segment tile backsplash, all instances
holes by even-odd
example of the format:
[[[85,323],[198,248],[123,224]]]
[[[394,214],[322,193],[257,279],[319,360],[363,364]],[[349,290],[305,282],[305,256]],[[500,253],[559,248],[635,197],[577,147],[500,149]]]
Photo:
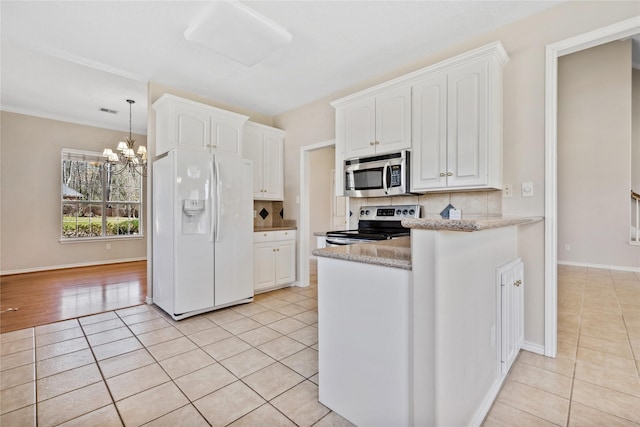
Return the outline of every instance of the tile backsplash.
[[[278,227],[292,225],[290,220],[284,220],[283,201],[270,201],[254,200],[254,210],[256,214],[254,218],[254,227]]]
[[[502,190],[492,190],[490,191],[478,191],[443,193],[433,193],[418,195],[401,196],[370,198],[350,198],[349,201],[350,210],[352,214],[349,220],[349,228],[354,229],[358,226],[358,213],[360,206],[371,205],[394,205],[417,204],[421,205],[421,216],[438,214],[449,204],[462,211],[463,219],[465,215],[501,215],[502,211]]]

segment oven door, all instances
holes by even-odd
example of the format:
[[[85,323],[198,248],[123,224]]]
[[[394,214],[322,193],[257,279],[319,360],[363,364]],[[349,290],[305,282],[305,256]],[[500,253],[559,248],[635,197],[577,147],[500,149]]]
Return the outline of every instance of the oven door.
[[[405,194],[408,190],[408,176],[407,159],[408,153],[402,152],[400,158],[396,155],[378,156],[362,159],[349,160],[345,161],[345,196],[350,197],[379,197]]]

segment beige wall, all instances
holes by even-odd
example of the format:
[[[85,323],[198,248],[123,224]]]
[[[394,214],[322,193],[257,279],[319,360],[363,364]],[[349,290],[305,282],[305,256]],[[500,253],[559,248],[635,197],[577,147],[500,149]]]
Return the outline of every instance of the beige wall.
[[[98,128],[2,111],[1,118],[0,150],[2,154],[0,177],[1,184],[0,203],[0,272],[5,273],[39,270],[69,266],[106,263],[121,260],[142,259],[146,258],[146,238],[119,240],[110,240],[111,249],[107,250],[105,241],[70,243],[60,243],[61,148],[69,148],[101,152],[106,147],[115,147],[126,132]],[[146,135],[134,135],[137,144],[146,145]]]
[[[331,173],[334,169],[335,165],[335,147],[327,147],[309,152],[309,198],[310,202],[309,211],[309,225],[310,229],[309,238],[309,245],[310,251],[307,256],[311,255],[312,251],[317,248],[314,232],[322,232],[332,230],[332,219],[331,200],[333,196],[331,189]]]
[[[496,40],[502,42],[511,59],[504,69],[504,182],[513,184],[516,190],[522,182],[531,181],[534,185],[534,197],[524,199],[517,190],[513,198],[503,200],[503,214],[544,216],[544,139],[545,49],[546,45],[633,17],[640,15],[640,1],[619,2],[607,1],[603,2],[567,2],[534,16],[467,41],[390,73],[383,75],[275,117],[274,126],[287,130],[287,143],[285,147],[285,162],[288,166],[285,172],[285,212],[289,215],[297,215],[296,197],[299,193],[299,157],[300,147],[334,138],[334,112],[328,102],[370,86],[421,68]],[[525,340],[542,346],[544,342],[544,223],[521,227],[519,241],[519,251],[524,260],[527,285],[525,292],[526,303]]]
[[[640,267],[640,248],[628,245],[630,219],[629,202],[629,192],[631,180],[631,40],[613,42],[559,58],[558,69],[558,262],[567,262],[628,267]]]

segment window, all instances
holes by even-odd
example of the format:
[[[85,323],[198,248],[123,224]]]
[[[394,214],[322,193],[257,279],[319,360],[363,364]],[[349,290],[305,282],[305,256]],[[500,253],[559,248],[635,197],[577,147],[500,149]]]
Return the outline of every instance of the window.
[[[139,237],[143,235],[140,215],[142,211],[142,176],[135,172],[127,170],[106,170],[102,167],[103,159],[100,153],[63,149],[61,159],[61,208],[62,212],[61,241],[89,239]]]

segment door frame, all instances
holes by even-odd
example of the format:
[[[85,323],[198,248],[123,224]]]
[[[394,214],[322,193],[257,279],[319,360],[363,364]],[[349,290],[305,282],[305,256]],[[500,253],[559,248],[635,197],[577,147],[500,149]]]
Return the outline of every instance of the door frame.
[[[300,147],[300,197],[299,220],[300,224],[298,260],[299,272],[299,277],[298,282],[299,286],[309,286],[309,249],[310,245],[309,238],[310,229],[309,218],[310,201],[309,180],[309,162],[310,152],[329,147],[335,146],[335,140],[333,139]]]
[[[557,133],[558,123],[557,118],[558,96],[558,61],[559,57],[625,38],[640,33],[640,17],[635,17],[551,44],[546,46],[545,128],[545,336],[544,348],[545,356],[555,357],[557,353],[557,205]]]

